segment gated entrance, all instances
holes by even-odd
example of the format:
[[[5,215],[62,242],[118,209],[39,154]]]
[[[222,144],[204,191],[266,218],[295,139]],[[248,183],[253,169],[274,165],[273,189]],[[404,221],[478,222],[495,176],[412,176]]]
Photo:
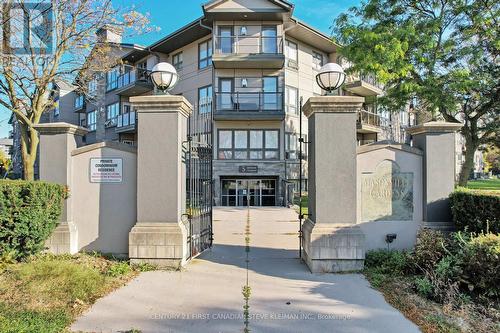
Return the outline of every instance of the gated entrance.
[[[188,252],[188,258],[193,258],[205,250],[211,247],[213,240],[212,217],[213,188],[212,171],[212,164],[211,123],[211,119],[207,116],[193,116],[189,118],[188,131],[188,139],[186,143],[186,214],[188,218],[188,230],[189,232],[187,240]]]

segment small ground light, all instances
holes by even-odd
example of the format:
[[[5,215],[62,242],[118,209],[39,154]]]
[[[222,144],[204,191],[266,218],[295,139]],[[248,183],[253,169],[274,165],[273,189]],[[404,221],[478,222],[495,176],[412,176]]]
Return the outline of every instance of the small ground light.
[[[397,238],[397,234],[391,233],[393,234],[386,234],[386,236],[385,240],[387,244],[388,250],[389,248],[391,243]]]

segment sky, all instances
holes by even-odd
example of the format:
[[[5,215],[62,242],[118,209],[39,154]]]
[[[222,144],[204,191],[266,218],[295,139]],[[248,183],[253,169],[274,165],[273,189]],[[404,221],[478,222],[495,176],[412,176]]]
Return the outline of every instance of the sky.
[[[113,4],[120,8],[129,8],[134,5],[138,11],[142,13],[149,13],[151,26],[160,27],[160,31],[136,37],[132,39],[125,40],[123,41],[147,46],[196,19],[202,16],[202,12],[201,5],[209,1],[207,0],[145,0],[141,1],[133,0],[113,0]],[[295,4],[294,16],[306,23],[314,27],[327,34],[330,34],[332,24],[335,18],[341,13],[346,11],[351,7],[359,4],[361,0],[289,0]],[[10,112],[4,109],[0,109],[0,138],[7,136],[10,129],[11,129],[7,122],[10,116]]]

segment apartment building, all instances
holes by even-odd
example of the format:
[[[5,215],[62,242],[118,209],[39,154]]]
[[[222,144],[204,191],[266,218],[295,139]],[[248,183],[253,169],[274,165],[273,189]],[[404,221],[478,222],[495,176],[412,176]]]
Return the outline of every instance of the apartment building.
[[[182,95],[193,105],[194,111],[189,123],[191,139],[212,146],[213,158],[214,204],[226,206],[267,206],[284,205],[290,202],[294,191],[298,189],[300,167],[307,180],[307,144],[303,144],[303,155],[299,156],[299,133],[301,125],[307,143],[307,119],[300,117],[300,100],[324,93],[317,84],[315,78],[320,68],[328,62],[341,62],[338,56],[339,47],[328,36],[293,17],[294,4],[281,0],[216,0],[202,5],[203,16],[147,47],[122,43],[118,33],[107,28],[100,29],[101,36],[121,47],[118,54],[124,64],[89,81],[89,91],[100,91],[103,98],[91,100],[68,87],[61,87],[59,108],[51,115],[49,121],[66,121],[87,127],[90,131],[83,144],[109,140],[135,145],[137,140],[136,130],[137,120],[135,111],[128,101],[131,96],[155,93],[149,75],[155,63],[169,62],[177,69],[180,81],[170,93]],[[405,111],[395,122],[382,117],[377,109],[377,96],[383,94],[383,89],[371,76],[353,75],[336,94],[362,96],[366,98],[364,109],[358,116],[357,133],[359,145],[387,138],[402,138],[404,134],[387,134],[395,128],[400,129],[400,122],[406,122]],[[306,179],[301,185],[304,190],[308,187]],[[159,138],[157,144],[168,144]]]

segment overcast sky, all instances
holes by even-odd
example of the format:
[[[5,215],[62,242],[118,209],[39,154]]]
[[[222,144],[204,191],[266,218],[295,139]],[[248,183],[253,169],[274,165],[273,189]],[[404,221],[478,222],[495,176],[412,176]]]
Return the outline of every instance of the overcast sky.
[[[143,1],[129,0],[113,0],[114,6],[125,7],[129,7],[135,4],[136,8],[143,13],[149,13],[151,22],[154,26],[160,27],[161,31],[124,41],[140,44],[146,46],[160,39],[166,35],[176,30],[195,19],[202,16],[202,12],[201,5],[209,1],[206,0],[147,0]],[[361,1],[351,0],[338,1],[334,0],[290,0],[295,6],[294,16],[325,33],[330,34],[331,26],[333,21],[338,15],[354,5],[356,5]],[[4,109],[0,109],[0,138],[7,136],[10,129],[7,121],[11,113]]]

